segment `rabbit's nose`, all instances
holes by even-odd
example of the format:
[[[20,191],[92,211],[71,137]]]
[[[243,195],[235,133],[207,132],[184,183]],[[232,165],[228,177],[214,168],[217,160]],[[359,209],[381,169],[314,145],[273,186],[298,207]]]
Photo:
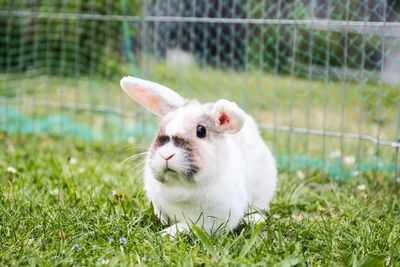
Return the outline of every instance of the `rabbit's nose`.
[[[167,157],[165,157],[162,155],[163,158],[168,161],[170,159],[175,155],[175,154],[176,153],[172,154]]]

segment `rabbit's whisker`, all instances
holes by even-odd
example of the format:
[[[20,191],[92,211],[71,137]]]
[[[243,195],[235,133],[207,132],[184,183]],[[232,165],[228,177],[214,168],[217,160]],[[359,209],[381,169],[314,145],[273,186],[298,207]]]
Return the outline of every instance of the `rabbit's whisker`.
[[[141,158],[145,156],[147,156],[148,152],[141,152],[143,153],[138,153],[131,156],[130,156],[119,163],[121,165],[128,161],[133,160],[137,160],[135,159]]]
[[[145,163],[144,161],[141,161],[137,163],[131,166],[130,166],[128,171],[131,172],[138,171],[136,170],[140,167],[143,167]]]

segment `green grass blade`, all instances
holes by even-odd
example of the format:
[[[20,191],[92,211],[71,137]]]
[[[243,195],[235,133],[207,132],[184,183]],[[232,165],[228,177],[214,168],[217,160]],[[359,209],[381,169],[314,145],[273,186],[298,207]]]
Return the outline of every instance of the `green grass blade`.
[[[245,257],[249,251],[256,241],[261,228],[264,224],[264,222],[261,222],[257,224],[252,235],[248,241],[246,243],[242,249],[240,253],[240,257]]]
[[[380,267],[385,265],[386,259],[384,256],[372,255],[368,255],[361,260],[357,266],[360,267],[369,267],[373,266],[376,267]]]
[[[216,259],[218,254],[213,245],[210,239],[206,233],[199,227],[197,225],[193,225],[191,229],[195,232],[202,243],[206,248],[209,253]]]
[[[275,267],[284,267],[297,266],[301,265],[304,261],[305,260],[301,257],[291,257],[293,258],[286,259],[276,264]]]

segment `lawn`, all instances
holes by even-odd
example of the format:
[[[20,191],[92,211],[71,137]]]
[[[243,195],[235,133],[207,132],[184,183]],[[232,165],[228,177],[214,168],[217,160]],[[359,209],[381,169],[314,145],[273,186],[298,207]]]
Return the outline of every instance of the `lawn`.
[[[188,98],[194,98],[204,101],[215,101],[220,98],[225,98],[236,102],[259,122],[264,124],[352,133],[360,133],[382,140],[394,142],[397,138],[399,88],[392,84],[381,84],[366,74],[363,81],[350,77],[345,81],[329,79],[325,80],[284,75],[277,75],[251,68],[245,71],[238,71],[227,69],[218,69],[192,64],[184,66],[169,64],[144,55],[138,66],[140,76],[166,85]],[[0,74],[0,98],[6,105],[0,107],[0,131],[16,132],[20,126],[23,133],[40,131],[65,136],[76,136],[92,140],[125,141],[130,137],[151,139],[157,128],[156,120],[123,92],[119,85],[120,73],[108,81],[99,73],[93,76],[67,77],[41,75],[40,70],[20,74],[14,73]],[[283,166],[288,166],[289,171],[314,169],[329,174],[332,179],[346,179],[360,175],[369,175],[379,169],[380,173],[373,179],[380,180],[393,174],[395,167],[396,150],[390,146],[379,146],[365,139],[333,137],[292,132],[282,132],[267,130],[263,135]],[[130,74],[129,66],[124,66],[124,73]],[[350,159],[351,164],[346,164],[345,158]]]
[[[144,151],[143,145],[119,141],[115,143],[54,137],[43,135],[12,135],[0,134],[0,234],[0,265],[38,265],[43,266],[66,265],[163,265],[268,265],[287,266],[320,265],[371,266],[383,264],[394,266],[400,262],[400,195],[393,187],[391,176],[382,178],[377,190],[374,186],[374,178],[367,175],[343,181],[340,187],[336,182],[321,178],[322,174],[314,170],[306,176],[280,168],[278,190],[264,224],[254,225],[242,224],[233,232],[228,232],[220,236],[207,236],[198,229],[173,239],[161,236],[159,232],[165,228],[152,213],[152,209],[143,192],[139,159],[120,163],[130,155]]]
[[[4,105],[0,108],[0,152],[0,180],[0,265],[93,265],[107,263],[111,265],[252,265],[336,265],[371,266],[385,263],[391,267],[400,262],[400,194],[393,184],[395,149],[363,140],[302,134],[291,132],[263,131],[262,135],[277,156],[279,167],[279,187],[265,223],[257,225],[242,224],[233,232],[228,232],[220,236],[208,236],[197,228],[174,239],[163,237],[158,233],[165,228],[153,214],[151,205],[146,199],[142,186],[140,159],[124,161],[128,157],[146,150],[146,144],[151,139],[157,127],[155,118],[138,107],[119,87],[119,77],[108,81],[99,76],[74,78],[40,75],[40,72],[27,72],[22,75],[11,73],[0,75],[0,99]],[[240,72],[196,66],[172,66],[150,58],[140,63],[141,76],[167,85],[186,97],[209,101],[225,98],[235,101],[261,123],[365,134],[385,140],[395,140],[398,109],[398,88],[387,84],[380,84],[368,77],[361,81],[320,80],[261,72],[255,68]]]

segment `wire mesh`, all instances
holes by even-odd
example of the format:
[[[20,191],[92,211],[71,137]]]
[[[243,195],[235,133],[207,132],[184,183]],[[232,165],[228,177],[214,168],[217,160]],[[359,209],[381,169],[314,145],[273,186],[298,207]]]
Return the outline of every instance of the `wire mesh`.
[[[345,179],[367,174],[378,182],[385,177],[392,177],[397,186],[399,177],[400,111],[400,3],[396,1],[359,0],[324,1],[238,0],[181,0],[115,1],[109,0],[75,1],[0,0],[0,131],[16,134],[43,133],[77,138],[122,141],[131,138],[149,141],[158,127],[155,118],[125,96],[119,88],[118,80],[124,75],[133,75],[165,84],[187,97],[207,101],[225,98],[235,101],[259,122],[264,137],[277,156],[281,168],[309,173],[318,170],[335,179]]]

